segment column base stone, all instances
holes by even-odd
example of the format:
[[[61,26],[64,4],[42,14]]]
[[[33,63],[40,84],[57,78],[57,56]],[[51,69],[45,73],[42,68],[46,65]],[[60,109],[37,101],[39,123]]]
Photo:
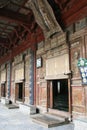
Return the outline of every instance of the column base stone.
[[[1,103],[5,105],[10,103],[10,100],[5,98],[6,97],[1,97]]]
[[[20,111],[26,114],[27,114],[31,115],[36,114],[36,107],[32,105],[23,104],[19,104],[19,107]]]

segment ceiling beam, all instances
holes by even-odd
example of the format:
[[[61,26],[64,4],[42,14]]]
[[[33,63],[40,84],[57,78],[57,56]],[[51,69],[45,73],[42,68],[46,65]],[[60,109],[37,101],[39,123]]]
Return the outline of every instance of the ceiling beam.
[[[65,12],[62,11],[62,19],[64,22],[65,26],[68,26],[73,23],[77,21],[82,18],[87,16],[87,10],[86,12],[87,8],[87,0],[79,0],[79,3],[77,0],[74,5],[73,3],[73,6]]]
[[[85,6],[85,7],[81,9],[77,12],[65,19],[64,17],[63,21],[66,27],[72,24],[85,17],[87,17],[87,6]]]
[[[8,55],[4,55],[4,56],[0,58],[0,64],[2,64],[7,61],[12,59],[16,56],[24,51],[29,48],[35,49],[37,48],[33,48],[36,46],[34,45],[44,40],[44,36],[42,31],[40,27],[37,31],[38,31],[38,36],[29,36],[33,34],[29,34],[28,39],[27,39],[18,46],[17,46],[11,50],[10,49],[9,53],[6,54]]]
[[[1,38],[0,36],[0,46],[1,46],[8,49],[9,47],[9,43],[7,38]]]
[[[9,49],[9,45],[5,43],[1,43],[0,41],[0,46],[5,48]]]
[[[31,15],[27,16],[24,15],[17,12],[13,12],[13,11],[6,9],[8,10],[4,9],[0,9],[0,19],[3,20],[1,19],[6,20],[10,22],[13,22],[19,24],[29,25],[29,23],[31,20]]]
[[[76,3],[72,5],[74,6],[70,6],[72,7],[66,11],[67,12],[62,11],[62,14],[64,18],[66,18],[72,15],[77,12],[77,11],[81,9],[85,6],[87,5],[87,0],[79,0],[79,3],[78,1],[74,2]]]
[[[9,42],[9,39],[8,38],[4,38],[0,37],[0,42],[4,43],[2,42],[7,43]]]

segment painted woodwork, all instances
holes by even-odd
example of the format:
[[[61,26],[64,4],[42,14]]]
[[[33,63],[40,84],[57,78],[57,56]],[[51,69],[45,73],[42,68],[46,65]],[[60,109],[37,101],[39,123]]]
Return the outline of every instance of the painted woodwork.
[[[7,98],[10,98],[11,84],[11,65],[10,61],[7,65]]]
[[[33,1],[34,0],[28,2],[28,8],[29,6],[32,10],[34,14],[35,18],[35,19],[38,24],[42,29],[44,33],[45,38],[49,37],[54,34],[60,32],[62,32],[62,30],[60,26],[57,22],[55,18],[52,10],[47,1],[46,0],[42,1],[42,0]]]
[[[28,33],[24,40],[24,41],[21,42],[22,39],[16,29],[15,34],[16,38],[15,38],[13,43],[11,43],[10,47],[1,39],[3,42],[3,47],[9,49],[13,46],[13,50],[9,50],[8,54],[4,56],[4,57],[0,59],[0,64],[4,64],[2,63],[9,61],[9,59],[12,59],[12,69],[11,90],[11,99],[14,101],[17,97],[18,90],[17,86],[16,81],[24,80],[24,98],[26,104],[30,104],[33,105],[34,103],[34,98],[36,98],[36,106],[42,107],[42,109],[46,108],[46,109],[50,107],[53,108],[52,103],[53,99],[52,98],[53,97],[52,92],[52,87],[49,88],[49,81],[47,81],[46,76],[47,72],[50,69],[52,75],[52,71],[51,68],[55,69],[56,71],[56,67],[50,67],[54,65],[54,60],[48,64],[48,68],[46,68],[47,63],[45,62],[49,59],[53,59],[51,58],[57,57],[57,59],[54,59],[59,61],[58,57],[59,59],[60,57],[60,67],[62,63],[63,64],[62,60],[64,61],[68,56],[70,60],[70,61],[67,60],[68,63],[69,61],[69,65],[65,65],[68,67],[68,71],[70,69],[72,73],[67,72],[66,74],[72,74],[65,77],[63,77],[68,79],[68,81],[71,80],[69,86],[69,111],[72,111],[74,116],[74,114],[83,115],[87,115],[87,91],[86,86],[83,85],[81,81],[81,76],[79,70],[77,66],[78,59],[81,57],[87,58],[87,25],[86,18],[83,19],[79,21],[77,20],[80,19],[87,15],[87,0],[83,0],[78,1],[72,0],[73,1],[69,2],[66,0],[62,0],[60,4],[59,0],[55,0],[58,5],[59,5],[61,12],[61,17],[66,27],[68,26],[67,30],[69,31],[68,36],[68,43],[67,41],[67,37],[66,33],[63,33],[61,28],[59,24],[56,21],[54,17],[52,9],[49,6],[47,1],[37,0],[36,4],[37,8],[34,5],[35,1],[33,0],[32,1],[28,1],[27,6],[31,6],[32,11],[39,26],[36,27],[36,31],[34,27],[35,23],[31,23],[30,25],[29,23],[29,19],[25,19],[28,17],[21,15],[18,14],[20,13],[9,12],[5,12],[6,10],[1,10],[1,16],[3,16],[3,19],[10,21],[9,23],[15,21],[16,24],[21,24],[21,26],[25,28],[24,29],[28,31]],[[10,67],[8,63],[7,68],[7,78],[6,76],[6,72],[5,68],[1,70],[1,84],[4,82],[8,83],[6,85],[10,87],[10,77]],[[41,56],[43,62],[42,66],[39,68],[35,68],[37,67],[33,65],[37,62],[34,61]],[[27,52],[24,61],[19,55],[19,53],[23,53],[26,49],[31,48],[31,50],[28,55]],[[6,49],[2,49],[0,54],[3,55],[5,50]],[[20,41],[19,44],[16,44],[17,40],[18,37]],[[34,51],[36,51],[36,57],[34,57]],[[31,26],[31,24],[32,24],[32,26],[29,31],[29,26]],[[51,95],[51,101],[50,99],[49,99],[49,95]],[[67,57],[62,57],[66,55],[67,53]],[[62,32],[60,33],[54,33],[56,32]],[[10,38],[9,40],[12,42]],[[58,62],[56,62],[57,66]],[[52,12],[52,14],[49,13]],[[3,68],[2,65],[1,68]],[[59,71],[58,68],[57,71]],[[70,4],[70,9],[69,7]],[[8,18],[7,16],[8,13]],[[54,74],[55,75],[58,73]],[[33,88],[36,87],[35,89]],[[8,95],[9,97],[9,92]]]
[[[25,104],[29,104],[29,95],[30,97],[29,88],[29,70],[30,72],[29,68],[30,64],[29,63],[29,54],[25,56]]]
[[[26,49],[31,48],[34,50],[36,49],[36,45],[34,44],[38,44],[37,43],[42,41],[43,39],[44,41],[44,37],[41,29],[38,27],[37,29],[38,35],[35,34],[31,39],[31,35],[33,34],[28,34],[28,35],[25,41],[24,41],[19,45],[14,48],[13,49],[13,50],[8,52],[6,56],[5,54],[5,56],[1,58],[0,63],[1,64],[2,64],[10,59],[12,59],[20,53],[21,53],[26,50]]]
[[[54,62],[54,61],[49,64],[47,69],[46,66],[47,62],[46,64],[47,59],[52,59],[53,57],[53,60],[55,56],[56,57],[58,58],[61,54],[62,56],[69,53],[68,48],[66,41],[66,37],[64,36],[67,36],[63,33],[64,34],[59,35],[59,37],[56,35],[55,37],[54,35],[52,39],[48,39],[44,44],[44,42],[40,42],[37,47],[36,58],[42,57],[43,65],[41,67],[37,68],[36,69],[36,100],[37,104],[36,105],[41,108],[44,109],[42,108],[46,108],[46,109],[50,107],[53,108],[53,102],[52,104],[53,99],[49,99],[49,94],[51,98],[53,98],[52,93],[52,89],[48,87],[50,86],[48,82],[47,81],[47,80],[51,80],[51,78],[47,79],[46,80],[46,75],[47,71],[49,71],[53,72],[52,69],[52,65]],[[65,57],[64,60],[62,57],[62,61],[64,61]],[[40,93],[42,93],[43,90],[43,94],[41,94]],[[69,67],[68,64],[67,67]],[[51,73],[52,75],[54,74],[52,73]],[[57,78],[58,77],[54,78],[57,79]],[[39,94],[39,95],[38,97],[38,92]],[[55,71],[55,68],[54,69]],[[45,95],[47,96],[44,96]]]
[[[81,116],[84,115],[82,116],[86,115],[86,89],[85,91],[86,86],[82,84],[82,81],[79,69],[77,65],[78,61],[79,58],[82,57],[86,58],[86,36],[87,32],[86,28],[81,29],[83,28],[82,27],[79,23],[78,28],[76,25],[76,32],[75,32],[72,34],[71,34],[69,38],[71,39],[69,39],[70,41],[70,61],[72,73],[71,80],[72,96],[72,112],[73,116],[77,117],[75,116],[79,115]],[[83,22],[85,26],[87,24]]]
[[[30,62],[29,71],[30,69],[29,74],[29,97],[30,101],[29,99],[29,104],[32,105],[34,104],[34,53],[31,49],[30,54]]]

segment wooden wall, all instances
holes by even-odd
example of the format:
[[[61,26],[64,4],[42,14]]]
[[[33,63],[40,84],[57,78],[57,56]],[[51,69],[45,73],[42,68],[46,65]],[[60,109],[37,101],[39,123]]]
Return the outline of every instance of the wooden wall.
[[[55,35],[52,39],[50,38],[46,41],[44,41],[38,44],[37,48],[36,57],[36,62],[37,60],[37,59],[41,57],[42,59],[42,66],[38,68],[36,68],[36,103],[37,107],[39,107],[41,109],[46,110],[48,105],[47,98],[47,81],[51,79],[46,79],[46,63],[47,59],[57,57],[61,55],[68,54],[69,54],[68,45],[66,41],[66,33],[62,33],[62,34],[58,36],[59,35]],[[49,67],[48,65],[48,69],[51,68],[52,64],[51,63]],[[65,59],[61,59],[62,61]],[[57,80],[57,77],[56,78]]]
[[[24,99],[23,100],[25,104],[29,104],[29,50],[24,51],[26,52],[21,53],[21,54],[16,56],[13,61],[12,64],[12,69],[11,78],[12,76],[11,81],[11,99],[14,103],[16,99],[16,91],[15,87],[16,89],[16,84],[22,82],[24,87],[23,91]]]
[[[76,116],[74,117],[81,115],[85,115],[83,116],[87,115],[87,88],[86,90],[87,85],[83,85],[82,82],[81,76],[80,73],[78,65],[77,67],[78,59],[81,58],[87,58],[87,26],[86,28],[87,23],[86,18],[76,23],[75,24],[73,33],[71,33],[69,37],[70,51],[70,64],[72,72],[71,84],[72,92],[72,110],[73,116]]]
[[[60,54],[64,53],[64,51],[70,51],[68,52],[69,56],[69,64],[70,70],[72,73],[71,78],[71,82],[70,86],[72,91],[71,94],[72,105],[71,103],[72,112],[73,116],[82,115],[87,115],[87,87],[86,85],[82,85],[82,82],[80,73],[79,69],[77,65],[78,61],[78,59],[82,57],[83,58],[87,58],[87,18],[85,18],[81,20],[68,27],[66,30],[68,39],[64,39],[65,37],[64,38],[65,33],[62,34],[58,36],[59,35],[54,36],[53,38],[49,39],[46,41],[39,43],[37,48],[36,59],[39,57],[42,57],[42,67],[40,68],[36,68],[36,105],[42,107],[42,108],[46,108],[47,106],[47,88],[46,71],[46,62],[47,58],[51,58],[59,55]]]

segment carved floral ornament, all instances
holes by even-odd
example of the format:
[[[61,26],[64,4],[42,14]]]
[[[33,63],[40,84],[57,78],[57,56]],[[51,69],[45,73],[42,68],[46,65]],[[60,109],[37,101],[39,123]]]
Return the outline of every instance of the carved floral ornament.
[[[81,58],[78,60],[78,64],[77,64],[79,68],[82,80],[82,84],[87,85],[87,59],[83,58]]]
[[[54,15],[53,11],[51,7],[47,1],[48,0],[29,0],[27,4],[28,7],[33,11],[36,21],[38,24],[42,29],[44,33],[45,37],[46,38],[47,38],[56,33],[63,32],[62,29],[56,20],[55,16]]]
[[[87,66],[87,59],[83,58],[80,58],[78,61],[78,65],[77,63],[78,67],[80,67]]]

